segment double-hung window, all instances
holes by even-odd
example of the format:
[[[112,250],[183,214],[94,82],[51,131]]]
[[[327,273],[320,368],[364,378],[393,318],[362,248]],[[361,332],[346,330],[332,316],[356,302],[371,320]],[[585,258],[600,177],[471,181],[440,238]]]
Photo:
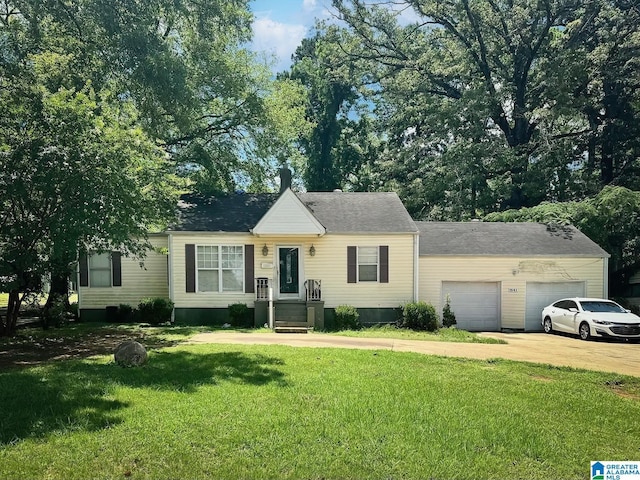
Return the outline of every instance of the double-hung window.
[[[379,258],[378,251],[378,247],[358,247],[358,282],[374,282],[378,281]]]
[[[94,253],[88,257],[89,286],[94,288],[99,287],[112,287],[112,280],[111,257],[110,253]]]
[[[228,246],[206,245],[197,246],[196,260],[197,270],[197,278],[198,286],[197,291],[202,292],[242,292],[244,288],[244,261],[243,246],[235,245]]]
[[[389,283],[389,246],[384,245],[378,246],[347,246],[347,283],[374,282],[383,283]]]

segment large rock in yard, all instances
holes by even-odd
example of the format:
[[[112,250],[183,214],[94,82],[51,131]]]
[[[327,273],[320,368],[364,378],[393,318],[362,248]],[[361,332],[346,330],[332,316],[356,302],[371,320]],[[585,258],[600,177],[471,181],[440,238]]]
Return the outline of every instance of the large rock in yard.
[[[140,366],[146,363],[147,359],[147,352],[144,346],[136,341],[129,340],[122,343],[116,348],[114,356],[116,363],[121,366],[126,367]]]

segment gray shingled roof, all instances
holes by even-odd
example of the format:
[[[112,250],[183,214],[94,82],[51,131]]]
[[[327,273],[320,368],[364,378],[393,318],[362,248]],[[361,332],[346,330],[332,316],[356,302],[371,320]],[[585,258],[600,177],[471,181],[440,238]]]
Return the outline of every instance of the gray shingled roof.
[[[190,194],[182,196],[178,203],[178,218],[176,224],[169,228],[170,231],[210,232],[247,232],[255,226],[277,199],[277,195],[271,194],[247,194],[240,193],[217,197],[208,197]]]
[[[417,227],[397,195],[391,192],[308,192],[297,194],[298,198],[302,201],[329,233],[354,233],[381,232],[385,233],[418,232]]]
[[[390,233],[417,232],[417,228],[401,201],[395,193],[379,192],[310,192],[295,194],[329,233]],[[178,221],[169,231],[218,232],[247,232],[255,226],[278,198],[278,194],[233,194],[220,197],[206,197],[195,195],[182,195],[178,205]]]
[[[578,257],[608,257],[607,252],[574,227],[570,226],[549,227],[541,223],[460,222],[415,222],[420,232],[420,256],[464,255],[469,256],[555,256]]]

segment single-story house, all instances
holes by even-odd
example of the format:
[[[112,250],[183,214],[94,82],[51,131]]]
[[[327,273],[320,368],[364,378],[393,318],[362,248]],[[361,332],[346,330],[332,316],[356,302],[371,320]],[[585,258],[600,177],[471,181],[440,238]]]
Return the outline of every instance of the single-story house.
[[[448,298],[461,328],[472,330],[538,330],[540,307],[565,295],[607,296],[607,253],[573,227],[554,229],[541,224],[414,222],[396,193],[292,192],[287,173],[282,176],[280,194],[233,194],[221,197],[183,196],[178,205],[178,222],[165,232],[149,237],[154,248],[141,264],[116,252],[83,256],[79,261],[78,284],[79,312],[83,319],[105,319],[107,310],[124,303],[135,307],[144,297],[164,297],[173,300],[175,323],[223,323],[229,320],[229,305],[243,303],[253,311],[256,326],[273,320],[275,326],[323,326],[332,322],[335,307],[347,304],[357,308],[364,323],[394,322],[400,305],[421,299],[434,305],[439,313]]]

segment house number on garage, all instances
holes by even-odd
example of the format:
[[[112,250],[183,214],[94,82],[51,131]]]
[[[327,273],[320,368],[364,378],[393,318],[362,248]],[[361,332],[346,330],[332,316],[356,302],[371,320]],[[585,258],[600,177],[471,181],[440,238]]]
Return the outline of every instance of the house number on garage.
[[[508,293],[518,293],[518,288],[508,288]]]

